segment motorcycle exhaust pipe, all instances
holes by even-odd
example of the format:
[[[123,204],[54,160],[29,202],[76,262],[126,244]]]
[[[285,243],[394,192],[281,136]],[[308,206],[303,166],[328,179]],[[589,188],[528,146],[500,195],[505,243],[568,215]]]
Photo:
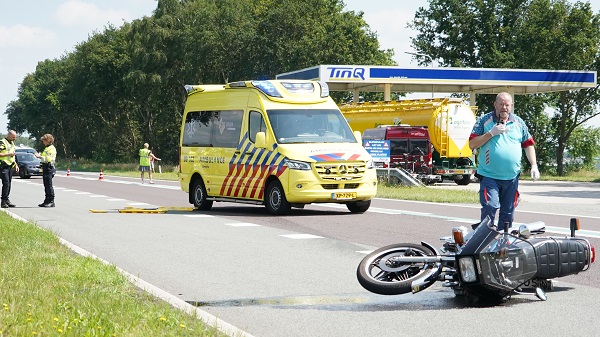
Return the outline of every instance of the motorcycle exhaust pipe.
[[[441,272],[444,264],[439,263],[434,265],[418,279],[414,280],[411,284],[412,292],[413,294],[426,289],[427,288],[437,281],[437,279]]]

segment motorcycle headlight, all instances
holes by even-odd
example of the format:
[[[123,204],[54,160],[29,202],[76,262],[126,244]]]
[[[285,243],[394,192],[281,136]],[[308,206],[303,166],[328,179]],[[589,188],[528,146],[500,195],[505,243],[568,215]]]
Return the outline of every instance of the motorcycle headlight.
[[[374,166],[374,162],[371,158],[371,160],[368,160],[366,163],[366,168],[368,169],[372,169],[376,166]]]
[[[475,265],[474,261],[472,257],[463,257],[459,259],[459,268],[461,275],[462,280],[465,282],[475,282],[477,279]]]
[[[311,170],[311,167],[309,163],[300,161],[293,160],[289,160],[287,161],[287,165],[290,169],[301,170]]]

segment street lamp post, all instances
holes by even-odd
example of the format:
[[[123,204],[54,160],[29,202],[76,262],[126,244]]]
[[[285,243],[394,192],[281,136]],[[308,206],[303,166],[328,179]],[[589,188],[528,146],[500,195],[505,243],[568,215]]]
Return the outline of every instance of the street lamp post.
[[[422,53],[413,52],[405,51],[404,53],[411,55],[418,56],[420,56],[428,58],[432,67],[434,66],[433,58],[430,55]],[[434,94],[433,85],[432,86],[432,98],[434,98]]]

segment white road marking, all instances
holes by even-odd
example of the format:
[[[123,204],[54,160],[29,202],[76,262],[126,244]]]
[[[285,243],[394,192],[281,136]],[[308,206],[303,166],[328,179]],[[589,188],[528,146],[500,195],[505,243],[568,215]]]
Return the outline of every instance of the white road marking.
[[[356,251],[356,253],[365,254],[365,255],[369,254],[375,250],[369,250],[367,251]]]
[[[252,223],[229,223],[225,224],[225,225],[233,227],[260,227],[261,225],[256,224]]]
[[[289,234],[285,235],[279,235],[279,236],[291,239],[313,239],[322,238],[324,237],[308,234]]]

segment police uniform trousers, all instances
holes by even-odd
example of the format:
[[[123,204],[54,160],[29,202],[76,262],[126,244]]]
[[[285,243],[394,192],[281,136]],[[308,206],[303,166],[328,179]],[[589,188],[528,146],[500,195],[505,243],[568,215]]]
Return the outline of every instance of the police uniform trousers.
[[[43,176],[43,181],[45,192],[45,196],[44,203],[50,203],[54,202],[55,195],[54,192],[52,180],[55,174],[55,169],[53,165],[47,164],[42,164],[43,173],[42,178]]]
[[[0,175],[2,183],[2,187],[1,198],[2,201],[6,201],[9,200],[10,190],[11,192],[12,172],[12,167],[7,165],[3,163],[0,167]]]

